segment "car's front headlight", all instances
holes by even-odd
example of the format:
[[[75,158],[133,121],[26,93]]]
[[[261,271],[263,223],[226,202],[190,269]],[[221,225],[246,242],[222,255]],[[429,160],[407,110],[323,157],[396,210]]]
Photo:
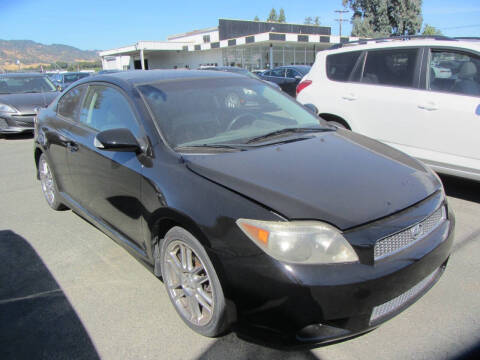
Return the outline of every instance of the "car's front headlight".
[[[10,106],[5,104],[1,104],[0,102],[0,112],[9,113],[16,113],[17,111],[17,110]]]
[[[291,263],[312,264],[326,264],[355,262],[359,260],[357,255],[351,246],[338,229],[326,223],[315,221],[274,222],[244,219],[238,219],[236,222],[240,228],[252,241],[269,255],[278,260]]]

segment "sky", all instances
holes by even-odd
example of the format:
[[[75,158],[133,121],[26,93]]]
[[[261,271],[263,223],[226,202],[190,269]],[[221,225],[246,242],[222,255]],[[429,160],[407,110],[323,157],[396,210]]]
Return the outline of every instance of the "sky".
[[[217,26],[219,18],[249,20],[253,20],[256,15],[262,20],[266,19],[272,7],[277,9],[284,8],[287,22],[303,23],[306,16],[314,17],[319,16],[321,25],[332,27],[332,34],[338,35],[339,30],[338,23],[334,20],[339,17],[333,10],[343,9],[342,0],[276,0],[217,0],[199,1],[145,0],[137,1],[85,0],[79,1],[61,0],[0,0],[0,40],[31,40],[45,44],[57,43],[74,46],[83,50],[107,50],[133,44],[141,40],[165,41],[168,35]],[[422,8],[424,23],[440,29],[447,36],[480,36],[480,0],[424,0]],[[351,26],[348,21],[342,24],[342,34],[350,34]],[[349,19],[352,13],[343,15]]]

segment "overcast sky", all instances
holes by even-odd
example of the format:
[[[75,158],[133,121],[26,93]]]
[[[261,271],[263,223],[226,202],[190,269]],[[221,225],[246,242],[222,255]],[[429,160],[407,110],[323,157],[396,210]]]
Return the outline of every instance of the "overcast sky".
[[[217,26],[219,18],[252,20],[256,16],[265,21],[272,7],[285,9],[287,22],[303,23],[306,16],[319,16],[321,25],[332,26],[332,34],[338,34],[338,23],[334,19],[339,17],[333,10],[342,9],[341,0],[277,0],[243,0],[239,1],[217,0],[200,1],[144,0],[125,3],[120,0],[83,0],[79,1],[61,0],[0,0],[0,39],[8,40],[17,39],[27,39],[46,44],[59,43],[74,46],[84,50],[89,49],[105,50],[133,44],[140,40],[166,40],[168,35],[209,27]],[[450,36],[480,36],[480,0],[423,0],[423,14],[424,22],[441,29],[444,34]],[[342,34],[349,34],[351,30],[350,22],[343,22]],[[343,15],[350,19],[352,13]]]

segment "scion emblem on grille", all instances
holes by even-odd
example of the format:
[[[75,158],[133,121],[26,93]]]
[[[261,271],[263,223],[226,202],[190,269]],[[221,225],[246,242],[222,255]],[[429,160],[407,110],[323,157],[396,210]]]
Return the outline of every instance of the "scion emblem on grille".
[[[415,240],[416,239],[422,234],[422,228],[423,228],[422,224],[418,224],[414,226],[410,229],[411,234]]]

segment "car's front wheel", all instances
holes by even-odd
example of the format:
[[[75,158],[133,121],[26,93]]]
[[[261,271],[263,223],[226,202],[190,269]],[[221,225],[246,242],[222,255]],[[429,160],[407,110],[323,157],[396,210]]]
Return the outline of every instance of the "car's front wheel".
[[[46,158],[45,154],[42,153],[39,158],[38,167],[39,176],[43,193],[46,200],[50,207],[55,210],[62,210],[67,209],[59,200],[58,192],[53,174]]]
[[[191,233],[180,227],[174,227],[166,233],[162,243],[160,256],[162,276],[170,299],[181,318],[191,329],[205,336],[213,337],[223,334],[228,326],[224,294],[219,280],[211,261],[202,245]]]

